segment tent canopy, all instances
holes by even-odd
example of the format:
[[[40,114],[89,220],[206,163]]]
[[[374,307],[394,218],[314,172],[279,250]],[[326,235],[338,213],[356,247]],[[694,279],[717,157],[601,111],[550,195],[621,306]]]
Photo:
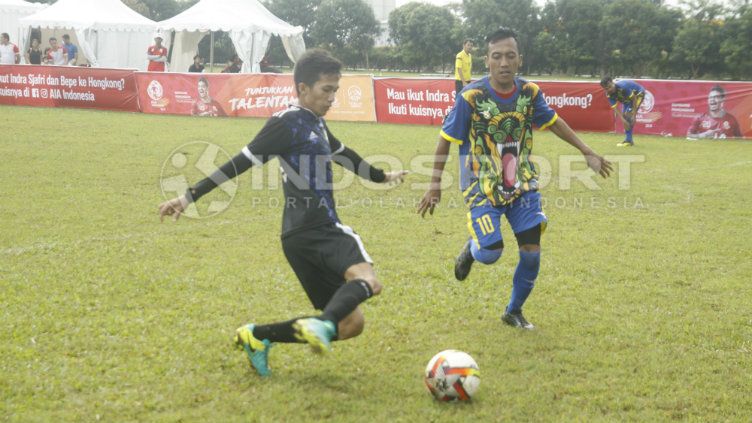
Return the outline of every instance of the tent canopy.
[[[144,69],[146,62],[146,50],[150,43],[156,27],[156,23],[132,10],[119,0],[58,0],[56,3],[34,14],[18,20],[27,38],[31,27],[70,29],[74,31],[81,51],[93,66],[102,67],[131,68]]]
[[[0,0],[0,32],[7,32],[11,38],[11,42],[18,45],[22,50],[24,47],[22,40],[21,28],[18,22],[20,18],[33,14],[46,6],[38,3],[31,3],[21,0]]]
[[[306,50],[302,36],[303,31],[301,27],[288,24],[274,15],[256,0],[202,0],[179,15],[158,23],[160,30],[176,32],[172,60],[174,65],[173,70],[187,69],[196,50],[198,42],[207,32],[218,31],[228,32],[238,55],[243,61],[243,72],[258,72],[268,44],[272,35],[279,35],[282,39],[287,55],[294,61]]]

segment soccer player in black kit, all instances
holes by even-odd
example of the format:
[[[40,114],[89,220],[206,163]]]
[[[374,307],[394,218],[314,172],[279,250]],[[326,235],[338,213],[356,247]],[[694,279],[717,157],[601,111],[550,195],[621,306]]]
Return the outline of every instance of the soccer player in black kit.
[[[283,173],[283,186],[285,198],[281,240],[285,255],[314,307],[323,312],[315,317],[299,317],[287,321],[263,325],[249,324],[236,329],[235,343],[245,350],[252,366],[260,376],[269,376],[268,354],[272,343],[308,342],[314,351],[322,353],[331,350],[331,341],[347,339],[359,335],[364,328],[364,317],[358,305],[383,289],[372,268],[372,262],[359,236],[350,228],[342,224],[338,218],[332,193],[332,160],[365,179],[380,183],[401,182],[407,171],[386,172],[372,166],[338,140],[329,130],[323,117],[334,102],[341,75],[341,63],[325,51],[313,49],[305,53],[295,65],[294,80],[299,102],[273,115],[250,143],[237,155],[211,175],[190,188],[184,195],[162,203],[159,207],[160,219],[170,215],[176,220],[190,203],[196,201],[221,183],[237,176],[253,166],[261,165],[274,157],[278,157]]]

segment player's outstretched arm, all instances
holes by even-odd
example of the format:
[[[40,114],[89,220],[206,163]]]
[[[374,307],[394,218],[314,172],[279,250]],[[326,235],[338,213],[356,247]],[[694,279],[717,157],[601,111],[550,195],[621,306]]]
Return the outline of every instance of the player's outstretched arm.
[[[423,196],[418,206],[417,213],[424,217],[427,211],[431,216],[436,206],[441,200],[441,180],[444,168],[447,160],[450,147],[450,143],[440,136],[438,142],[435,152],[432,178],[428,189]]]
[[[577,135],[560,116],[549,129],[560,138],[576,148],[581,152],[586,159],[588,165],[591,169],[605,178],[609,176],[612,171],[612,166],[610,162],[596,153],[580,139]]]

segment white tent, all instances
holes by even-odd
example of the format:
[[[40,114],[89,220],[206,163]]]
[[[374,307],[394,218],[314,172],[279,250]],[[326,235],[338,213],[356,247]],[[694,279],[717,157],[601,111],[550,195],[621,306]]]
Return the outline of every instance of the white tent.
[[[33,14],[45,7],[45,5],[27,2],[22,0],[0,0],[0,32],[4,32],[10,34],[11,42],[17,45],[22,50],[24,46],[22,39],[21,29],[18,22],[20,18]]]
[[[156,23],[134,11],[118,0],[58,0],[56,3],[34,14],[18,20],[24,32],[24,38],[28,36],[31,27],[70,29],[74,31],[80,48],[80,53],[84,55],[93,67],[128,68],[144,69],[146,65],[146,50],[152,41],[152,37],[156,29]]]
[[[164,31],[176,31],[171,58],[171,69],[177,71],[186,71],[191,63],[199,42],[208,32],[219,31],[228,32],[238,55],[243,62],[242,73],[260,72],[260,64],[272,35],[280,35],[287,54],[294,62],[306,50],[302,35],[303,31],[301,27],[288,24],[274,15],[256,0],[200,0],[199,2],[179,15],[158,23],[159,28]]]

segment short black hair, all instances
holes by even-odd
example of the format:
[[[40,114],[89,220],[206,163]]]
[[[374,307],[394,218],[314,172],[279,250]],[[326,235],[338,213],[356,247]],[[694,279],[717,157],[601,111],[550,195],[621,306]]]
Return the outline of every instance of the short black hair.
[[[722,99],[725,99],[725,95],[726,95],[725,89],[721,86],[717,84],[711,88],[710,92],[716,91],[717,93],[718,91]]]
[[[607,75],[603,77],[600,82],[601,87],[606,87],[611,83],[613,82],[613,78],[610,76]]]
[[[65,40],[69,40],[70,38],[71,37],[67,34],[65,34],[61,37]]]
[[[472,39],[466,38],[465,40],[464,38],[463,45],[469,42],[470,43],[474,43]]]
[[[501,27],[487,36],[485,40],[487,45],[495,43],[498,41],[509,38],[513,38],[519,49],[519,42],[517,33],[513,29],[505,27]]]
[[[311,87],[320,79],[321,75],[341,75],[342,63],[331,55],[328,51],[321,49],[310,49],[304,53],[296,63],[294,69],[294,81],[296,92],[300,92],[298,86],[301,82]]]
[[[1,35],[0,33],[0,37],[8,39],[10,39],[9,34],[7,33],[2,33]]]
[[[200,58],[202,57],[198,54],[197,54],[193,57],[194,61],[196,58]]]
[[[55,37],[50,37],[48,41],[57,41],[57,38]]]

